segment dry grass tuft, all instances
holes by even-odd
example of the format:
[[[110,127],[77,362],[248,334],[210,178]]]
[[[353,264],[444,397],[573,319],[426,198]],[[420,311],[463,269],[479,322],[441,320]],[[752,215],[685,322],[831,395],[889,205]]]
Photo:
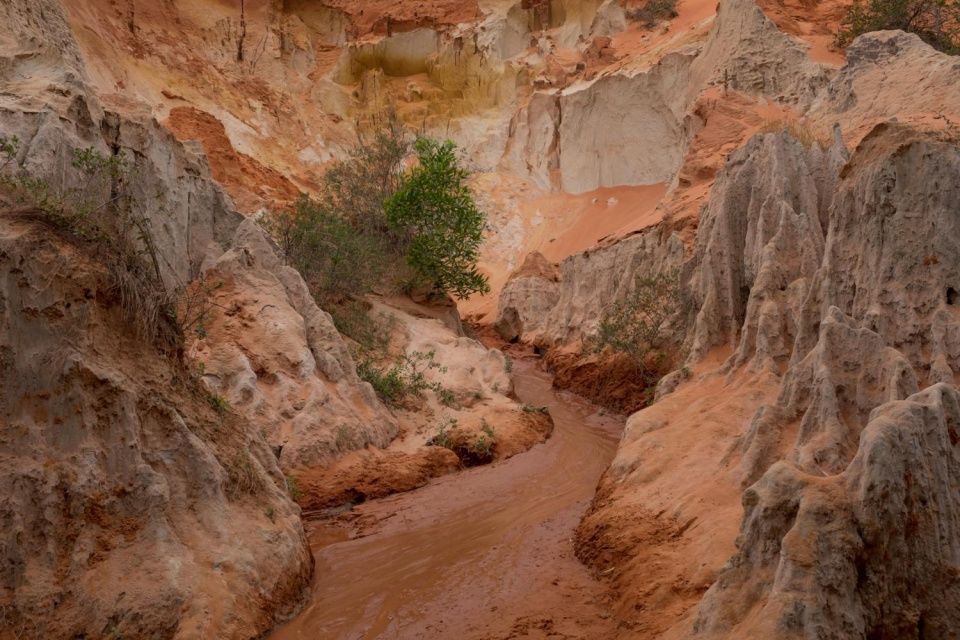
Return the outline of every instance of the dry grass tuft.
[[[831,136],[815,129],[809,122],[793,119],[778,118],[766,121],[759,129],[757,133],[777,133],[786,132],[802,144],[809,150],[815,144],[823,151],[831,146]]]

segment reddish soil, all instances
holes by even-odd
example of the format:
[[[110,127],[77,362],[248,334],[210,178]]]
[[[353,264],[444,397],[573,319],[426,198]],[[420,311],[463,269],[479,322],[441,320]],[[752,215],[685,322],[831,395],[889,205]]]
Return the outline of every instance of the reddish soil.
[[[585,355],[555,350],[547,353],[544,361],[547,367],[554,373],[553,384],[556,388],[571,391],[613,411],[629,414],[646,407],[652,399],[655,384],[644,378],[628,357],[622,355],[600,354],[589,354]]]
[[[327,467],[309,469],[292,474],[296,479],[301,496],[296,499],[307,515],[327,509],[351,505],[422,487],[432,479],[464,468],[506,459],[524,451],[546,440],[554,429],[550,415],[537,411],[516,414],[516,418],[495,420],[496,430],[492,446],[484,457],[479,455],[474,442],[483,433],[478,425],[466,424],[450,429],[447,434],[449,442],[446,446],[425,446],[412,451],[369,448],[349,454]]]
[[[213,178],[222,185],[231,196],[239,210],[245,213],[253,213],[265,205],[276,206],[291,203],[297,196],[300,190],[281,173],[263,165],[256,160],[234,149],[221,122],[212,115],[193,107],[173,107],[165,124],[179,140],[196,140],[200,142],[208,159]]]
[[[811,59],[823,63],[842,65],[845,60],[843,52],[835,43],[835,35],[839,31],[841,22],[853,0],[759,0],[758,4],[764,12],[777,26],[781,31],[799,37],[812,45],[808,53]]]
[[[376,638],[485,640],[515,638],[607,639],[617,636],[617,623],[608,611],[606,591],[574,557],[572,535],[590,500],[599,477],[612,458],[621,426],[619,420],[598,415],[595,406],[552,390],[549,378],[526,362],[516,364],[517,394],[527,404],[548,406],[556,424],[553,437],[520,456],[438,479],[417,490],[366,503],[334,520],[315,521],[309,529],[317,565],[312,598],[302,614],[270,636],[275,640],[299,638]]]
[[[461,469],[460,461],[454,452],[442,447],[427,447],[412,453],[393,451],[365,450],[348,455],[329,467],[309,470],[296,476],[298,488],[303,494],[297,499],[307,518],[312,513],[328,508],[361,503],[369,499],[381,498],[391,494],[412,490],[425,485],[430,479]]]

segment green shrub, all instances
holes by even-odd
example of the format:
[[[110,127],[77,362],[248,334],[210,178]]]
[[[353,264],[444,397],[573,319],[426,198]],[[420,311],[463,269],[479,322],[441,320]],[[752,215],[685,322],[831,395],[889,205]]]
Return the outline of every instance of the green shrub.
[[[397,317],[391,314],[382,312],[372,316],[368,304],[362,300],[349,300],[343,304],[331,306],[329,310],[337,329],[340,333],[349,337],[356,343],[356,348],[360,354],[371,354],[383,358],[387,356],[389,350],[391,335],[397,323]]]
[[[453,445],[451,436],[448,430],[451,428],[456,427],[458,421],[454,418],[447,418],[437,427],[437,433],[426,442],[426,446],[438,446],[450,449],[452,449]]]
[[[473,450],[480,459],[487,459],[492,457],[495,442],[492,438],[488,438],[487,434],[480,434],[473,444]]]
[[[960,54],[960,0],[855,0],[842,22],[836,39],[839,46],[845,46],[858,36],[868,32],[883,30],[901,30],[917,34],[920,38],[933,47],[943,52],[954,55]]]
[[[596,334],[591,342],[594,351],[599,352],[608,349],[628,356],[644,376],[654,375],[663,368],[668,357],[667,350],[676,346],[681,337],[681,326],[678,321],[682,311],[682,292],[677,271],[653,275],[637,274],[632,289],[625,298],[610,305],[604,311]]]
[[[396,285],[410,277],[405,265],[406,239],[394,231],[387,222],[383,203],[397,191],[403,178],[403,161],[409,151],[409,144],[403,129],[392,120],[369,140],[361,139],[345,159],[334,163],[324,175],[316,198],[301,195],[290,210],[269,213],[264,223],[277,241],[289,262],[302,274],[318,304],[329,310],[367,293],[378,284]]]
[[[462,464],[466,466],[474,466],[491,462],[494,458],[497,443],[493,429],[484,419],[481,423],[481,433],[474,436],[460,430],[456,430],[457,422],[455,418],[447,418],[439,426],[435,435],[426,442],[427,446],[439,446],[449,449],[455,453]]]
[[[358,233],[370,236],[384,236],[388,243],[399,249],[403,248],[402,238],[394,237],[385,215],[384,202],[399,190],[404,178],[403,163],[410,150],[408,136],[396,119],[392,117],[368,140],[361,138],[358,144],[350,151],[348,159],[333,164],[324,175],[321,192],[319,197],[326,209],[340,213]]]
[[[488,281],[477,269],[479,250],[486,227],[485,216],[478,208],[467,184],[468,172],[459,165],[454,143],[421,138],[414,143],[419,163],[405,179],[396,193],[385,202],[387,221],[397,235],[409,238],[406,260],[422,281],[441,292],[451,293],[460,298],[489,291]]]
[[[488,436],[492,439],[495,438],[495,433],[493,428],[485,419],[481,419],[481,430]]]

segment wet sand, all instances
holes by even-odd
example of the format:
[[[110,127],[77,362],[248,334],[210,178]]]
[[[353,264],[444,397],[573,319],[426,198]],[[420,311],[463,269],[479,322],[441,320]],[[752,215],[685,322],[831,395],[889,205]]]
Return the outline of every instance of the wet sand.
[[[360,505],[346,519],[309,523],[308,530],[317,563],[313,592],[301,614],[271,635],[272,640],[311,639],[399,639],[610,638],[616,635],[602,587],[574,557],[572,535],[594,492],[597,480],[612,458],[622,426],[621,417],[599,415],[596,408],[573,395],[552,391],[549,377],[526,362],[516,362],[515,375],[517,394],[524,403],[549,407],[555,423],[554,435],[545,443],[501,463],[440,478],[421,489]]]

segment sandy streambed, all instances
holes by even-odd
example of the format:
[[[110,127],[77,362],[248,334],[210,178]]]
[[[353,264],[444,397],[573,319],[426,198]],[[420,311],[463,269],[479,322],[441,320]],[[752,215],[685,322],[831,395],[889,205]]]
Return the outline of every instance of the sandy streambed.
[[[574,557],[572,535],[593,494],[598,479],[613,457],[623,420],[598,414],[596,408],[576,397],[551,390],[549,377],[528,363],[516,363],[515,388],[523,403],[549,407],[556,426],[549,441],[504,462],[443,477],[420,489],[359,505],[347,518],[310,523],[309,531],[317,565],[311,599],[299,616],[270,636],[274,640],[302,639],[535,638],[607,638],[614,635],[613,623],[605,607],[603,589]]]

